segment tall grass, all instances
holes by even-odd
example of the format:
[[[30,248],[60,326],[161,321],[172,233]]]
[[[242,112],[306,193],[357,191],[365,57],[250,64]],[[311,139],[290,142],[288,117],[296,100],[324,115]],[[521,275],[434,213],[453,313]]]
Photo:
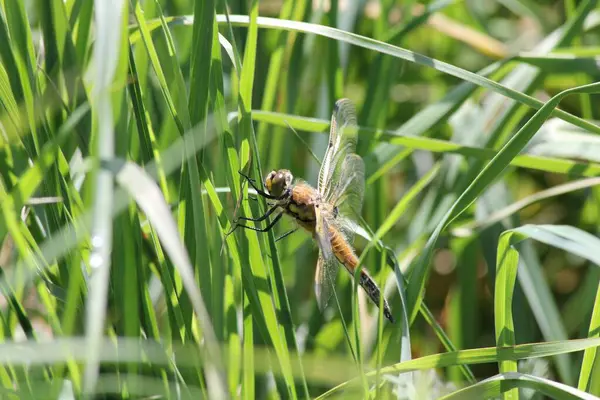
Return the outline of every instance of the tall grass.
[[[1,294],[0,393],[2,398],[403,398],[597,398],[600,394],[600,264],[598,230],[600,223],[598,96],[598,1],[398,2],[387,0],[365,2],[288,0],[270,2],[197,0],[99,1],[72,0],[0,1],[0,238]],[[384,290],[398,322],[389,324],[346,274],[338,274],[335,298],[323,313],[318,309],[312,288],[317,249],[308,234],[299,231],[278,242],[276,238],[295,226],[288,219],[266,234],[242,229],[228,236],[236,216],[259,216],[266,210],[265,200],[252,194],[238,172],[243,171],[259,182],[268,170],[286,168],[315,185],[334,102],[348,96],[358,106],[359,152],[366,164],[367,190],[355,247],[362,263]]]

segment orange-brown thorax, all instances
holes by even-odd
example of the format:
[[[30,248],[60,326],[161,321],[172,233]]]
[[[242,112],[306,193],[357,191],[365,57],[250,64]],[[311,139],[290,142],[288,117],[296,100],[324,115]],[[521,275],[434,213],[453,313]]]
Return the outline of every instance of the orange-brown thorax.
[[[284,209],[287,214],[295,219],[300,226],[309,232],[314,236],[316,227],[315,207],[332,207],[328,204],[320,201],[320,194],[314,188],[307,184],[301,183],[292,186],[290,199]],[[352,248],[339,229],[335,226],[329,226],[329,236],[332,250],[337,259],[352,273],[358,263],[358,259],[355,254]],[[326,210],[331,213],[333,210]]]
[[[284,208],[286,213],[287,214],[295,219],[303,228],[312,233],[314,233],[316,220],[315,209],[315,205],[320,202],[320,197],[318,192],[313,188],[306,184],[300,183],[295,185],[291,189],[291,194],[289,199]]]
[[[286,192],[290,194],[282,201],[281,206],[286,214],[294,218],[299,225],[314,236],[316,228],[316,218],[315,207],[323,207],[330,215],[335,213],[330,204],[322,202],[320,193],[314,188],[308,184],[303,182],[292,184],[293,176],[289,170],[281,169],[282,170],[272,171],[265,177],[265,185],[272,196],[283,196]],[[352,248],[339,229],[335,226],[331,225],[329,228],[329,235],[332,251],[340,263],[342,263],[352,274],[358,262],[358,260]]]

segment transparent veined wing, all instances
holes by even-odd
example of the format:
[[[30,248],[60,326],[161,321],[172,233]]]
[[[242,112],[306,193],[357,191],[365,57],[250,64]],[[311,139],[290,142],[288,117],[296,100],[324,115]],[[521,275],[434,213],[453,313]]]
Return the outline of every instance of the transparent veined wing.
[[[330,193],[330,198],[324,200],[337,209],[339,215],[335,220],[342,230],[347,240],[352,244],[354,235],[354,226],[359,222],[360,218],[364,195],[365,186],[364,167],[364,163],[361,157],[356,154],[347,154],[342,164],[339,179],[333,183],[333,188]]]
[[[324,310],[331,296],[337,273],[339,267],[339,263],[332,250],[330,233],[329,228],[329,222],[330,216],[328,216],[326,211],[316,206],[315,211],[316,220],[315,231],[315,238],[319,247],[319,256],[315,273],[315,294],[320,311]]]
[[[318,190],[326,201],[332,197],[335,184],[339,179],[342,172],[342,168],[346,156],[355,152],[357,140],[357,133],[355,110],[354,106],[349,99],[340,99],[335,104],[332,116],[328,146],[319,173]]]
[[[338,260],[331,254],[327,257],[320,250],[315,276],[315,293],[318,305],[320,310],[323,311],[327,305],[333,291],[335,274],[338,268]]]

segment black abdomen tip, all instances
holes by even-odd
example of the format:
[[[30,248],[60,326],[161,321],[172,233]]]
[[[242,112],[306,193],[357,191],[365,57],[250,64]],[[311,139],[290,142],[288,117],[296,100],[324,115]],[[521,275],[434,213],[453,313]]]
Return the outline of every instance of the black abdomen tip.
[[[391,323],[395,323],[395,320],[392,315],[389,309],[384,309],[384,315]]]

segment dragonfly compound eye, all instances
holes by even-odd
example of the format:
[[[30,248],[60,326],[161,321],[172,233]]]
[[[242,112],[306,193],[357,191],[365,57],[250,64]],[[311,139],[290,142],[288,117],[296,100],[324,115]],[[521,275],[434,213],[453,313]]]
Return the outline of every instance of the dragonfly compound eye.
[[[271,171],[266,177],[264,182],[265,186],[270,193],[272,193],[272,191],[273,181],[276,176],[276,171]]]
[[[287,170],[271,171],[265,179],[265,185],[268,190],[270,194],[277,197],[282,195],[291,185],[293,178],[292,174]]]

